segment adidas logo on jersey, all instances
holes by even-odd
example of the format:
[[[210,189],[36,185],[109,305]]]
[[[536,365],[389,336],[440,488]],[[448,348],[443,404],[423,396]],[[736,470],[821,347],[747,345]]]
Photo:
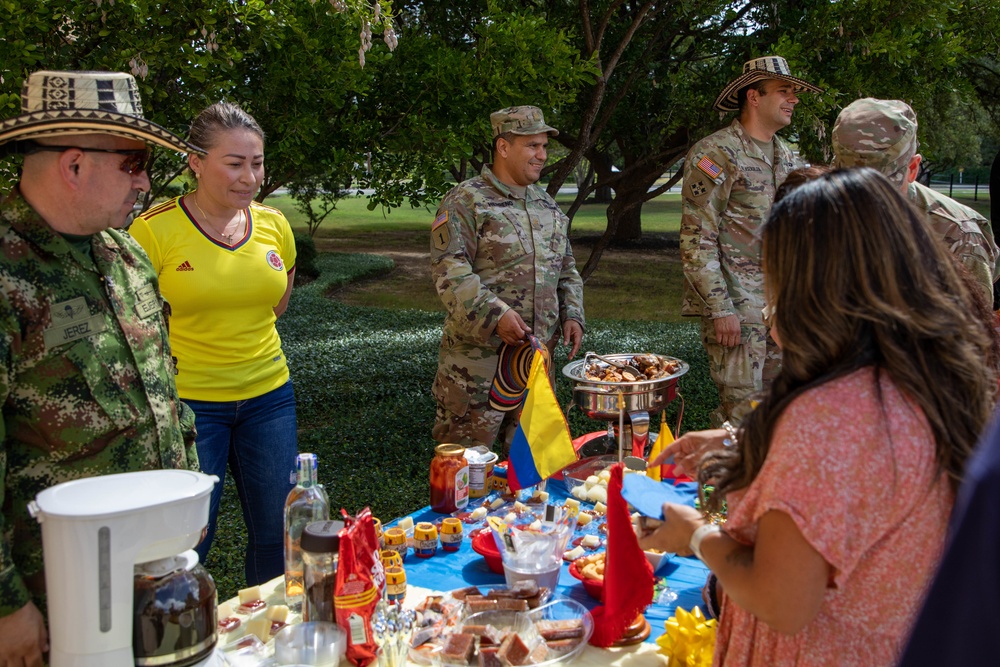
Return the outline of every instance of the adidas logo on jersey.
[[[190,263],[189,261],[185,261],[175,269],[178,271],[193,271],[194,267]]]

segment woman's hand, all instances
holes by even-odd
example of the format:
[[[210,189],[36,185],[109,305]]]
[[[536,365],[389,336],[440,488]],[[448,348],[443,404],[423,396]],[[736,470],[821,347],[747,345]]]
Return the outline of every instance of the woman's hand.
[[[692,554],[689,545],[692,535],[697,528],[705,524],[706,520],[700,511],[688,506],[671,503],[664,503],[663,507],[664,521],[652,531],[641,537],[640,544],[645,551],[651,548],[684,556]]]
[[[713,429],[704,431],[688,432],[664,449],[656,459],[649,463],[650,467],[663,464],[666,459],[673,455],[676,467],[675,474],[689,476],[693,478],[697,477],[698,464],[705,453],[715,450],[724,448],[723,441],[730,436],[725,429]]]

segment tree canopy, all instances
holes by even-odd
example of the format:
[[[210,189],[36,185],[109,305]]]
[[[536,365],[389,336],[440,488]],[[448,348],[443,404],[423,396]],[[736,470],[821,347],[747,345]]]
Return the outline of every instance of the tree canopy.
[[[267,134],[267,178],[260,197],[287,186],[315,231],[345,192],[370,188],[372,208],[434,203],[454,182],[473,175],[490,158],[489,112],[512,104],[536,104],[559,130],[565,156],[549,165],[545,177],[551,193],[586,164],[596,176],[582,187],[574,210],[598,188],[611,188],[615,195],[608,209],[608,228],[584,271],[589,275],[607,244],[641,238],[641,204],[656,194],[658,180],[701,137],[729,122],[710,109],[716,95],[749,58],[773,53],[786,57],[794,73],[826,89],[822,95],[804,95],[787,134],[810,161],[829,159],[829,130],[840,108],[861,95],[905,99],[918,111],[922,153],[938,169],[976,159],[983,134],[995,135],[1000,113],[1000,8],[989,0],[770,0],[397,0],[331,0],[175,0],[0,0],[0,116],[18,114],[20,81],[35,69],[111,69],[136,74],[149,118],[180,133],[203,107],[222,98],[239,103],[257,118]],[[153,173],[155,195],[184,167],[180,157],[162,152]]]

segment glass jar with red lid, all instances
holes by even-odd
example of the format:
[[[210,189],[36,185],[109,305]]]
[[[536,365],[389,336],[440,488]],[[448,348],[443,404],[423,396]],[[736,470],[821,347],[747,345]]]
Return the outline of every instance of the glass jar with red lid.
[[[467,506],[469,498],[469,476],[468,463],[464,456],[465,448],[457,444],[440,444],[435,449],[435,456],[430,465],[430,505],[432,510],[441,513],[449,514]]]

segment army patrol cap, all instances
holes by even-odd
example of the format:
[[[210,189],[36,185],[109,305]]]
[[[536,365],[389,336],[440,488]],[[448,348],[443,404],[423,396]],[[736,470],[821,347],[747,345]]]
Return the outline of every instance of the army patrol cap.
[[[854,101],[842,110],[835,123],[831,137],[834,156],[833,166],[838,167],[868,166],[878,170],[898,186],[904,185],[908,165],[918,149],[916,115],[911,107],[902,101],[865,98]]]
[[[507,108],[491,113],[490,117],[492,128],[492,136],[495,138],[501,134],[509,132],[518,135],[532,135],[546,133],[552,136],[558,135],[558,130],[545,124],[542,112],[537,106],[516,106]]]

